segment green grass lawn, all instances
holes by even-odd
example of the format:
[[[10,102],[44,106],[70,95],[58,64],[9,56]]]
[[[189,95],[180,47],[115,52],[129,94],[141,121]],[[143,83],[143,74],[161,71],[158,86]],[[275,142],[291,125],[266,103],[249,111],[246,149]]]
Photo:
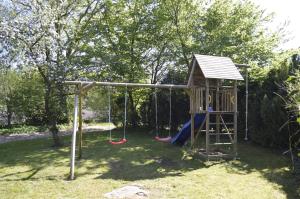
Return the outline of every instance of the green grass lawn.
[[[69,172],[69,151],[70,137],[64,137],[66,147],[55,149],[50,147],[52,143],[51,139],[44,139],[13,142],[0,145],[0,198],[103,198],[103,194],[117,188],[127,185],[141,185],[150,192],[150,198],[260,198],[296,198],[300,196],[299,186],[296,182],[293,175],[289,173],[288,162],[284,157],[269,150],[246,144],[239,144],[239,161],[204,162],[195,156],[191,157],[181,148],[154,141],[151,135],[144,130],[128,130],[128,144],[111,146],[107,141],[108,132],[85,134],[83,159],[76,162],[76,180],[72,181],[67,180]]]

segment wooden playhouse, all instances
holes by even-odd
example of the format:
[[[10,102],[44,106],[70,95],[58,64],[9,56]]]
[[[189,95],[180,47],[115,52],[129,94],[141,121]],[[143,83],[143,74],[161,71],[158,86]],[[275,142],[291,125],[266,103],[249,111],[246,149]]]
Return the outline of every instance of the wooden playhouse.
[[[229,157],[234,159],[237,155],[237,85],[237,81],[244,80],[238,69],[229,57],[223,57],[200,55],[194,54],[189,70],[188,82],[190,101],[191,127],[191,142],[192,146],[196,147],[197,141],[201,132],[205,134],[205,138],[204,147],[199,152],[201,156],[208,159],[219,158],[224,158]],[[205,114],[205,119],[200,125],[198,129],[194,129],[195,123],[195,118],[196,114]]]

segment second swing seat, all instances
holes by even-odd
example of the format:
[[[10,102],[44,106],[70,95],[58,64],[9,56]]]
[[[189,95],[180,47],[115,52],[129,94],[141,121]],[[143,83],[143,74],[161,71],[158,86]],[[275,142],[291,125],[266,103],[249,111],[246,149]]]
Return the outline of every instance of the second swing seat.
[[[126,140],[128,139],[124,138],[118,141],[114,141],[110,140],[109,143],[113,145],[117,145],[126,143],[128,141]]]
[[[172,138],[171,136],[165,137],[161,137],[157,136],[156,135],[155,140],[162,142],[170,142]]]

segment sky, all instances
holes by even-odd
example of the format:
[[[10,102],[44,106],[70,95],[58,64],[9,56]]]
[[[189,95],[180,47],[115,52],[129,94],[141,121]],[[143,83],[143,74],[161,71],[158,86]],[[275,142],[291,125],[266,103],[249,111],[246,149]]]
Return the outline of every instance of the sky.
[[[300,46],[300,0],[251,0],[262,8],[266,10],[267,13],[271,13],[274,12],[275,14],[273,23],[270,26],[271,29],[276,30],[277,27],[285,23],[285,22],[289,22],[289,24],[286,29],[288,34],[286,38],[290,40],[285,43],[281,44],[280,48],[283,49],[299,48]]]

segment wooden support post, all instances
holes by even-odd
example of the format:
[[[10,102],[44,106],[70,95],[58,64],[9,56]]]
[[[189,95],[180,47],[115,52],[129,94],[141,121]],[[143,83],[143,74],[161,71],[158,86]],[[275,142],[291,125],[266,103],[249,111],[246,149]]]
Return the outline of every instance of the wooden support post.
[[[196,62],[197,61],[193,60],[192,68],[190,73],[191,75],[189,77],[188,83],[188,87],[191,87],[193,84],[193,76],[196,64]]]
[[[201,108],[200,108],[202,112],[204,109],[203,100],[204,102],[203,97],[203,89],[201,86],[200,91],[200,104]]]
[[[206,79],[206,110],[205,108],[206,112],[206,150],[207,158],[210,152],[209,146],[210,144],[210,138],[209,131],[210,121],[209,104],[209,81],[210,80]]]
[[[79,91],[80,89],[79,96],[79,104],[78,117],[79,123],[78,127],[79,141],[79,152],[78,159],[81,159],[82,155],[82,145],[83,139],[82,124],[83,124],[82,117],[82,102],[83,96],[81,92],[82,86],[83,85],[79,85]]]
[[[237,153],[237,82],[235,79],[234,86],[234,144],[233,142],[234,146],[234,156],[236,159]]]
[[[190,97],[190,115],[193,111],[193,97],[194,93],[192,88],[191,91],[191,93],[189,97]]]
[[[227,92],[225,89],[224,96],[224,111],[228,111],[227,108]]]
[[[244,138],[247,142],[248,138],[248,71],[246,67],[245,71],[246,69],[246,94],[245,98],[246,96],[246,100],[245,115],[245,138]]]
[[[220,111],[221,111],[225,110],[223,108],[223,91],[221,91],[219,92],[221,97],[220,106]]]
[[[223,106],[222,111],[226,111],[225,101],[226,99],[226,94],[225,96],[226,92],[227,91],[223,90],[222,95],[222,102]]]
[[[191,114],[191,148],[195,147],[194,146],[195,139],[193,138],[195,138],[194,131],[195,133],[194,124],[194,118],[195,114],[193,111]]]
[[[216,137],[216,142],[218,142],[219,144],[220,140],[220,115],[218,114],[216,114],[216,134],[217,132]],[[216,97],[216,111],[220,111],[219,95],[219,80],[217,80],[217,84]]]
[[[71,146],[70,163],[70,179],[72,180],[74,179],[75,163],[75,157],[76,145],[76,141],[77,123],[78,105],[78,93],[75,94],[74,107],[74,111],[73,128],[72,141]]]
[[[230,91],[227,91],[227,111],[231,111],[230,106]]]
[[[197,88],[197,93],[196,97],[197,105],[197,112],[200,112],[200,89]]]

